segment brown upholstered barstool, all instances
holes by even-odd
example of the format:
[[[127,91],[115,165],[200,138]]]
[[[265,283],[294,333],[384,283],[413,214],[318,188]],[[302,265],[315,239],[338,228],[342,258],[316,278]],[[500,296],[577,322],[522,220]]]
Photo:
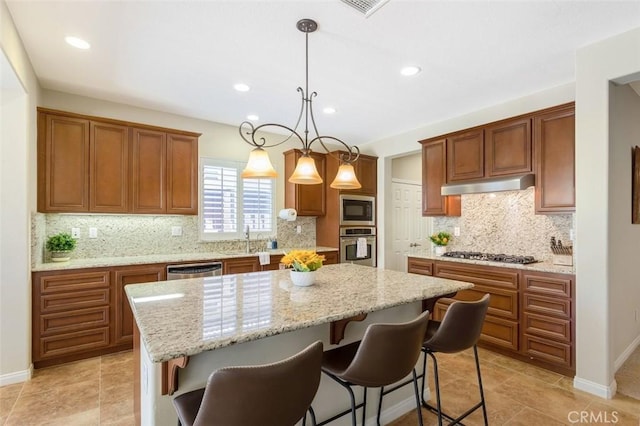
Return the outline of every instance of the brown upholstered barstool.
[[[302,351],[282,361],[258,366],[243,366],[222,368],[212,373],[209,377],[206,387],[180,395],[173,400],[179,419],[178,425],[191,426],[239,426],[254,425],[291,426],[304,417],[306,421],[306,413],[319,387],[323,346],[322,342],[317,341]]]
[[[350,392],[351,408],[319,423],[318,426],[326,424],[349,413],[352,417],[352,424],[356,426],[356,410],[362,406],[362,424],[365,425],[366,411],[367,388],[372,387],[381,388],[377,417],[379,425],[381,407],[384,387],[397,382],[412,373],[419,422],[422,426],[421,407],[415,365],[419,358],[422,344],[427,326],[429,312],[426,311],[412,321],[394,324],[372,324],[368,326],[361,341],[342,346],[325,352],[322,361],[322,371]],[[356,404],[352,386],[364,387],[363,403]]]
[[[456,424],[481,407],[483,411],[484,424],[488,425],[487,413],[482,383],[477,346],[488,307],[490,298],[489,294],[485,294],[480,300],[472,302],[456,301],[450,305],[441,322],[431,321],[422,347],[425,354],[423,361],[422,390],[422,405],[438,415],[438,424],[443,425],[443,417],[451,421],[450,425]],[[455,353],[463,351],[473,347],[480,397],[480,401],[460,416],[454,418],[442,411],[440,393],[438,367],[435,353]],[[424,400],[424,390],[426,374],[426,359],[428,354],[432,358],[434,366],[434,375],[437,407],[433,407]]]

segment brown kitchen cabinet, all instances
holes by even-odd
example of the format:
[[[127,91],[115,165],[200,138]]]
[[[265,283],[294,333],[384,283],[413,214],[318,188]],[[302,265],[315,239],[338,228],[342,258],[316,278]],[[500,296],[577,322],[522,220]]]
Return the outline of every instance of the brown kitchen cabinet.
[[[575,276],[571,275],[546,273],[530,271],[522,271],[522,299],[521,303],[523,308],[522,319],[522,353],[534,361],[550,367],[564,374],[573,374],[575,370],[575,352],[574,348],[575,332],[574,316],[575,308]]]
[[[45,212],[143,213],[148,214],[197,214],[198,184],[198,134],[59,111],[38,108],[38,211]]]
[[[249,256],[251,257],[246,257],[227,259],[223,260],[223,275],[256,272],[261,271],[261,265],[260,265],[258,256]]]
[[[446,183],[447,163],[447,143],[446,139],[439,139],[435,140],[427,140],[421,141],[422,147],[422,216],[461,216],[461,198],[459,195],[453,196],[441,196],[441,186]]]
[[[451,135],[446,138],[446,174],[448,183],[459,181],[480,179],[484,177],[484,137],[482,129],[476,129],[471,131],[467,131]]]
[[[38,116],[38,172],[38,210],[42,212],[89,212],[89,173],[90,151],[90,123],[87,119],[63,116],[40,112]]]
[[[342,191],[344,192],[375,196],[377,193],[377,157],[361,154],[356,162],[353,164],[356,175],[361,185],[361,189]],[[335,176],[326,176],[330,179],[334,179]]]
[[[434,308],[433,316],[434,320],[441,320],[449,306],[456,300],[470,301],[480,299],[486,292],[492,296],[480,339],[480,344],[505,355],[513,357],[571,377],[575,372],[575,276],[571,275],[454,262],[408,257],[408,272],[470,282],[474,283],[474,288],[458,292],[454,298],[440,298]]]
[[[485,160],[485,177],[489,178],[503,176],[533,173],[532,156],[531,117],[519,117],[519,118],[502,121],[484,127]]]
[[[322,252],[318,253],[325,256],[325,260],[323,263],[323,265],[335,264],[339,263],[339,252],[337,251],[331,251],[327,252]]]
[[[278,270],[280,265],[280,262],[283,256],[284,255],[271,255],[270,258],[270,263],[267,265],[262,265],[260,266],[260,270],[265,271],[274,270]]]
[[[547,111],[534,117],[534,126],[533,133],[536,169],[536,181],[535,210],[536,214],[547,214],[571,212],[575,211],[575,108],[573,102]]]
[[[294,149],[284,152],[285,166],[285,208],[294,208],[299,216],[324,216],[326,211],[326,189],[328,185],[326,181],[326,158],[325,154],[313,152],[309,155],[314,159],[317,170],[323,181],[321,184],[308,185],[300,185],[289,182],[288,179],[295,169],[298,160],[303,154],[301,150]]]
[[[166,266],[163,264],[153,264],[149,265],[132,266],[115,268],[114,273],[115,284],[114,289],[115,296],[114,313],[114,344],[125,344],[132,345],[134,320],[132,311],[125,292],[124,287],[129,284],[146,283],[166,280]]]
[[[38,368],[106,353],[112,345],[111,330],[111,298],[112,294],[111,275],[109,269],[102,268],[98,269],[33,273],[32,280],[32,358],[34,366]]]

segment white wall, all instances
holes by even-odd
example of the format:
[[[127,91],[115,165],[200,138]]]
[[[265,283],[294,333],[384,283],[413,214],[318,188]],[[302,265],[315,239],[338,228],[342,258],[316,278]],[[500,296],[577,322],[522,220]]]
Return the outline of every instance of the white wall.
[[[368,143],[362,147],[366,152],[379,157],[378,170],[378,247],[385,247],[386,242],[389,238],[385,224],[385,217],[391,214],[391,203],[385,203],[385,198],[391,193],[392,159],[399,156],[420,152],[421,146],[418,141],[424,139],[518,115],[573,101],[574,97],[574,86],[571,82],[564,85],[552,88],[509,101],[467,114],[440,122],[430,124],[404,133]],[[384,268],[384,252],[379,257],[380,262],[378,266]]]
[[[392,178],[413,181],[418,183],[422,183],[422,156],[421,151],[417,153],[408,155],[392,159]]]
[[[2,124],[0,146],[0,302],[0,385],[23,381],[30,377],[31,365],[31,302],[29,221],[30,213],[35,207],[36,174],[35,170],[36,122],[35,110],[39,97],[39,87],[32,68],[4,1],[0,1],[0,40],[2,67],[2,82],[3,86],[1,106]]]
[[[640,146],[640,96],[628,85],[617,86],[610,84],[610,121],[609,168],[610,188],[614,188],[609,194],[609,235],[612,243],[609,249],[610,257],[610,278],[612,347],[611,351],[616,371],[640,341],[640,323],[636,317],[636,309],[640,315],[640,266],[638,259],[640,244],[640,225],[631,225],[632,188],[631,151],[633,146]]]
[[[619,276],[612,272],[612,259],[617,249],[613,248],[617,242],[609,231],[625,225],[614,223],[618,220],[610,204],[610,192],[617,191],[615,174],[610,170],[610,152],[609,81],[626,78],[640,74],[640,28],[639,28],[577,50],[576,59],[576,244],[578,248],[575,255],[576,271],[576,376],[573,383],[577,388],[609,398],[615,393],[613,339],[613,327],[629,327],[612,321],[612,313],[617,309],[613,295],[614,281]],[[628,213],[624,218],[625,223],[630,220]],[[628,162],[621,167],[630,167]],[[627,263],[625,270],[632,267]],[[616,149],[611,152],[615,156]]]

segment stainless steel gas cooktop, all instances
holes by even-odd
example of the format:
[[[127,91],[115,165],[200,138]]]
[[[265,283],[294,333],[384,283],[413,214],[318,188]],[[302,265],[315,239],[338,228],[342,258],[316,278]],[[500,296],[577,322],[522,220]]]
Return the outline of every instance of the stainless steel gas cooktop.
[[[504,254],[498,254],[469,251],[453,251],[451,252],[447,252],[442,255],[444,257],[448,257],[464,259],[488,261],[517,264],[529,264],[539,262],[532,256],[524,256]]]

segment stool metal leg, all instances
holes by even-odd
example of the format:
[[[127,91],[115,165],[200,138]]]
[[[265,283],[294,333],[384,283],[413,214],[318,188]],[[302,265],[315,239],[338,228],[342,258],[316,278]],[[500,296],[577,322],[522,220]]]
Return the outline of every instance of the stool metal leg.
[[[384,394],[384,386],[380,388],[379,399],[377,413],[376,418],[376,422],[377,426],[381,426],[380,419],[381,416],[382,402]]]
[[[423,426],[422,412],[421,407],[421,403],[419,395],[418,386],[418,382],[415,367],[412,371],[413,381],[414,393],[416,401],[417,413],[419,426]]]
[[[365,426],[366,417],[366,413],[367,393],[367,388],[366,386],[362,388],[364,388],[363,395],[362,417],[362,426]],[[355,408],[354,411],[355,413]]]
[[[485,426],[488,426],[488,420],[485,400],[482,381],[478,354],[477,345],[473,345],[475,359],[477,375],[478,379],[479,389],[481,400],[481,405],[483,413],[484,422]]]

